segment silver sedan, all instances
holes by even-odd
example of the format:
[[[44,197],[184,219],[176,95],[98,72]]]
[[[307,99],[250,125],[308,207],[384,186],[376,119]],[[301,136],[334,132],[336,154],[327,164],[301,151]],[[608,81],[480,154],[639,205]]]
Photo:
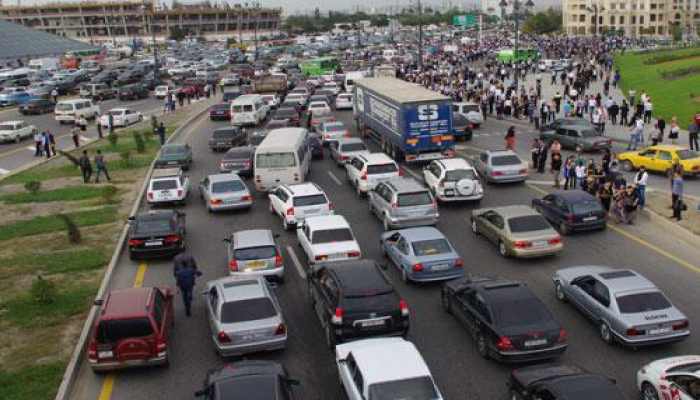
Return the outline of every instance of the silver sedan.
[[[209,212],[225,210],[242,209],[251,208],[253,203],[252,197],[250,192],[241,178],[236,173],[228,173],[226,174],[216,174],[205,177],[199,184],[200,195],[204,202]]]
[[[340,139],[330,140],[328,146],[329,146],[330,158],[334,160],[338,167],[342,167],[351,160],[353,156],[360,154],[369,154],[370,152],[363,141],[357,138],[349,138],[345,139]]]
[[[481,153],[478,157],[474,157],[473,162],[474,167],[485,180],[489,183],[519,182],[527,179],[530,173],[528,164],[524,161],[514,152],[510,150],[499,150],[495,151],[488,151]]]

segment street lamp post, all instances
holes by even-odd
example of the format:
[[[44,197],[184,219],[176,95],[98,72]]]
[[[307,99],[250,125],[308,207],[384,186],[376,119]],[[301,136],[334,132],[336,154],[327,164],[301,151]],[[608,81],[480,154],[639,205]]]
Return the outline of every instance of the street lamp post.
[[[423,69],[423,35],[422,12],[422,8],[420,0],[417,1],[418,15],[419,35],[418,42],[419,56],[418,60],[419,70],[422,71]]]
[[[257,63],[258,59],[258,55],[259,53],[258,46],[258,37],[257,33],[259,20],[259,14],[260,4],[259,2],[255,2],[254,4],[253,2],[255,12],[254,23],[254,40],[255,52],[254,59]]]
[[[158,84],[159,67],[158,63],[157,52],[157,46],[155,28],[155,15],[156,11],[155,6],[152,6],[150,28],[152,36],[153,59],[154,63],[154,81]],[[141,8],[141,12],[145,14],[146,10],[146,6],[142,4]]]
[[[528,0],[523,4],[521,0],[513,0],[513,13],[515,21],[515,35],[514,46],[513,51],[514,63],[520,64],[519,55],[520,26],[520,16],[521,6],[524,5],[525,7],[530,8],[534,6],[533,0]],[[519,72],[520,71],[516,70],[514,75],[515,91],[517,94],[519,83]],[[503,11],[507,6],[506,0],[501,0],[499,4]]]
[[[604,7],[597,5],[599,4],[594,4],[590,7],[587,7],[586,10],[594,13],[594,36],[597,36],[599,32],[599,13],[603,11],[605,11]]]

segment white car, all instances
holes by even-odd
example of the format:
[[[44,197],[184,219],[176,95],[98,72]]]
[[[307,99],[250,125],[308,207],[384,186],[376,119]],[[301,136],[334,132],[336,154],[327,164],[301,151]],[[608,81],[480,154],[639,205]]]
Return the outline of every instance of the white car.
[[[349,131],[345,125],[342,121],[331,121],[322,123],[320,127],[317,131],[322,139],[322,143],[326,145],[332,140],[338,140],[344,138],[350,138],[351,136]]]
[[[333,96],[337,96],[340,90],[339,85],[335,82],[328,82],[323,84],[321,89],[329,91],[333,93]]]
[[[464,201],[480,201],[483,197],[484,192],[477,172],[466,160],[459,158],[432,161],[423,171],[423,175],[425,183],[433,194],[438,200],[443,202]]]
[[[310,76],[306,79],[306,83],[317,87],[323,82],[323,79],[321,77],[317,76]]]
[[[282,220],[283,226],[285,230],[290,230],[294,228],[298,222],[305,220],[307,216],[322,216],[334,214],[334,207],[322,189],[314,183],[307,182],[303,183],[290,185],[285,184],[277,187],[269,193],[270,207],[270,212],[279,216]]]
[[[637,386],[641,394],[642,400],[696,400],[700,399],[700,355],[685,355],[657,360],[643,366],[637,373]]]
[[[298,93],[294,93],[287,95],[287,96],[285,100],[291,101],[295,101],[300,105],[303,107],[307,104],[308,101],[308,97],[306,95]]]
[[[359,196],[365,195],[371,190],[381,181],[400,177],[402,172],[396,162],[384,153],[372,153],[368,154],[360,154],[355,156],[345,165],[347,182],[355,187]]]
[[[109,127],[109,116],[111,115],[113,119],[113,126],[116,127],[120,126],[125,127],[143,121],[143,115],[139,112],[131,109],[125,108],[116,108],[109,111],[104,115],[101,116],[99,123],[104,127]]]
[[[361,253],[359,245],[348,223],[343,216],[337,215],[321,216],[307,217],[303,224],[297,224],[297,236],[300,246],[306,254],[310,265],[318,262],[339,261],[356,259],[360,259]]]
[[[0,122],[0,142],[9,142],[13,141],[19,143],[22,139],[32,137],[37,130],[34,125],[30,125],[23,121],[7,121],[5,122]]]
[[[336,345],[336,364],[338,368],[341,383],[350,400],[403,399],[420,399],[443,400],[427,365],[413,343],[397,337],[367,339]]]
[[[342,110],[353,109],[353,95],[349,93],[343,93],[339,95],[338,96],[335,101],[335,106],[336,110]]]
[[[155,169],[151,177],[147,190],[147,203],[151,205],[173,203],[185,203],[189,195],[191,188],[189,177],[183,174],[181,168],[166,168],[164,169]]]
[[[277,108],[281,102],[280,100],[280,96],[276,94],[264,94],[266,95],[262,95],[263,101],[271,108]]]
[[[163,99],[170,93],[175,93],[175,88],[174,86],[164,85],[160,85],[155,88],[155,97],[158,99]]]
[[[312,101],[308,106],[308,112],[312,114],[317,111],[322,110],[322,112],[324,112],[331,113],[331,109],[329,105],[324,101]]]
[[[235,74],[230,74],[223,76],[221,80],[221,84],[225,86],[238,85],[241,83],[241,78],[239,75]]]

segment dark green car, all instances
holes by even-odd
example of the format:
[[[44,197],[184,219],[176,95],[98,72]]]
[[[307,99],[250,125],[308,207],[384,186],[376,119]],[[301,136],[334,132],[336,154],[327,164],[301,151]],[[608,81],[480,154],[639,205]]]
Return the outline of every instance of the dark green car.
[[[161,168],[180,167],[184,170],[189,170],[192,163],[192,151],[188,144],[172,143],[174,144],[166,144],[162,146],[155,163],[155,168]]]
[[[540,139],[550,142],[557,139],[561,144],[563,148],[575,149],[580,146],[584,151],[596,151],[612,148],[612,140],[606,137],[602,136],[599,132],[594,130],[587,126],[572,125],[558,127],[554,130],[545,130],[540,132]]]

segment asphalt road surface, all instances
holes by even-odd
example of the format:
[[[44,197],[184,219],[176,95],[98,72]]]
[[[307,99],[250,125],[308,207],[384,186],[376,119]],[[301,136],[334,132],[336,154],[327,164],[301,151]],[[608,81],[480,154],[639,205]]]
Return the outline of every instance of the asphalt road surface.
[[[667,356],[696,353],[700,345],[697,333],[682,343],[633,350],[604,344],[598,336],[596,327],[570,306],[555,300],[550,274],[556,269],[576,265],[594,264],[635,269],[656,283],[691,320],[691,328],[700,314],[700,295],[697,289],[697,249],[659,228],[612,227],[605,231],[564,237],[565,249],[559,257],[523,261],[501,258],[493,245],[471,233],[467,221],[472,208],[530,203],[546,186],[516,184],[486,187],[486,195],[480,206],[471,204],[440,207],[442,219],[437,226],[450,240],[465,261],[465,271],[475,275],[498,276],[525,281],[569,332],[569,348],[559,361],[575,364],[615,379],[630,399],[637,398],[634,373],[646,362]],[[187,213],[187,248],[196,257],[204,275],[199,279],[195,293],[202,290],[206,281],[227,275],[225,242],[220,241],[234,231],[257,228],[268,228],[281,235],[280,244],[283,249],[287,280],[276,289],[288,325],[289,341],[286,349],[273,353],[248,355],[248,359],[271,359],[283,362],[293,378],[302,382],[295,391],[296,399],[343,399],[331,351],[326,348],[321,326],[310,308],[303,273],[307,261],[298,248],[295,233],[284,232],[279,217],[269,215],[267,198],[255,193],[252,211],[208,214],[195,191],[187,205],[180,208]],[[513,366],[480,359],[471,339],[454,318],[443,311],[440,302],[440,283],[405,286],[394,266],[389,266],[388,276],[411,309],[411,325],[408,339],[414,342],[424,357],[445,399],[474,399],[487,400],[508,398],[505,383]],[[214,354],[202,296],[195,296],[193,316],[186,319],[180,299],[176,299],[176,322],[172,338],[170,367],[115,372],[103,377],[94,376],[85,361],[71,399],[129,400],[150,399],[189,399],[199,389],[207,370],[223,365],[227,361]],[[346,217],[353,227],[365,258],[380,260],[379,237],[383,230],[379,221],[369,214],[366,199],[358,199],[354,191],[344,183],[344,172],[327,159],[311,163],[311,179],[323,188],[336,207],[336,212]],[[174,286],[171,261],[157,261],[138,264],[124,256],[112,284],[112,290],[136,286]],[[211,153],[206,143],[211,131],[227,122],[210,122],[205,117],[194,124],[180,139],[188,141],[194,150],[194,162],[190,177],[194,185],[207,174],[215,173],[223,153]],[[460,143],[479,148],[501,148],[503,139],[480,135],[470,142]],[[490,120],[481,132],[495,132],[503,130]],[[409,167],[406,176],[420,174],[420,167]],[[351,122],[350,112],[343,112],[338,118]]]

